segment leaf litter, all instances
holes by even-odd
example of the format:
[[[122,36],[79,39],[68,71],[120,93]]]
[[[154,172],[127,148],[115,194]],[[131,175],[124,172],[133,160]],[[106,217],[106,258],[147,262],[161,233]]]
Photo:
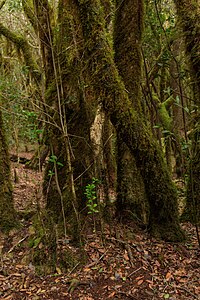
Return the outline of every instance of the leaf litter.
[[[188,223],[182,225],[188,236],[187,242],[179,244],[162,242],[151,237],[134,224],[116,224],[111,228],[104,224],[105,235],[103,243],[101,234],[98,230],[94,233],[86,235],[84,249],[87,259],[84,265],[79,264],[64,273],[58,266],[53,274],[44,276],[38,275],[33,264],[27,258],[31,251],[27,241],[34,233],[32,227],[31,219],[25,221],[22,217],[20,229],[12,230],[7,236],[0,232],[0,299],[15,300],[20,300],[24,299],[35,300],[45,299],[50,300],[57,300],[76,299],[85,300],[114,299],[155,300],[159,299],[186,300],[200,299],[200,251],[196,238],[194,226]],[[36,209],[38,193],[42,178],[42,174],[31,170],[25,170],[23,166],[14,165],[13,168],[17,169],[20,180],[15,185],[14,193],[16,209],[19,211]]]

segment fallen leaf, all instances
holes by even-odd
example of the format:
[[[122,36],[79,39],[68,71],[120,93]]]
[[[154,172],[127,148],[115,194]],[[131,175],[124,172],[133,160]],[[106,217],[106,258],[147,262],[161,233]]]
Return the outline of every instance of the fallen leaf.
[[[92,270],[89,268],[84,268],[83,271],[86,272],[90,272]]]
[[[109,296],[108,294],[108,298],[113,298],[113,297],[116,293],[117,292],[112,292]]]
[[[166,277],[167,280],[169,280],[172,276],[173,275],[169,272],[168,272],[165,277]]]
[[[143,276],[138,276],[136,279],[136,281],[140,281],[139,280],[145,277]]]
[[[137,284],[138,285],[140,285],[145,281],[142,279],[138,281]]]
[[[129,259],[129,257],[127,251],[125,251],[124,256],[123,254],[124,259],[128,261]]]

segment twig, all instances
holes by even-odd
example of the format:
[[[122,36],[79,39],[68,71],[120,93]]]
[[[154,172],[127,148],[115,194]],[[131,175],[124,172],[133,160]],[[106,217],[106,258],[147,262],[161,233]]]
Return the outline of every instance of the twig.
[[[69,273],[68,275],[70,275],[76,268],[80,263],[79,261],[72,269]]]
[[[126,296],[127,297],[132,298],[130,299],[135,299],[136,300],[136,298],[132,295],[128,293],[121,291],[120,291],[115,288],[113,289],[118,293]]]
[[[130,262],[132,267],[134,266],[133,261],[133,257],[131,249],[128,243],[126,243],[125,247],[127,250]]]
[[[91,263],[85,266],[88,268],[93,266],[99,263],[100,259],[101,261],[102,259],[108,251],[108,249],[107,249],[98,260]]]
[[[8,252],[9,253],[11,253],[14,249],[14,248],[23,242],[29,235],[27,235],[19,241],[14,245],[12,246]]]
[[[143,269],[143,267],[139,267],[139,268],[130,273],[127,277],[130,277],[137,272],[142,269]]]
[[[182,287],[176,286],[177,289],[182,290],[186,292],[192,296],[196,299],[200,300],[200,297],[196,295],[184,287]]]

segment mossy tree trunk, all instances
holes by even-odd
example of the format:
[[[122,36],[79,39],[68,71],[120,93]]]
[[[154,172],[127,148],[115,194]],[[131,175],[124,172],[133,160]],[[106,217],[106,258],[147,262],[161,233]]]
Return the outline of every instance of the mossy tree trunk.
[[[181,141],[187,139],[186,135],[187,133],[187,126],[188,124],[187,115],[184,109],[187,105],[186,97],[185,92],[183,88],[183,83],[182,79],[180,75],[181,68],[181,64],[177,60],[180,56],[180,48],[183,48],[180,38],[173,43],[171,48],[173,55],[176,58],[170,61],[169,71],[172,76],[170,78],[170,85],[173,91],[172,95],[174,99],[180,99],[181,107],[177,105],[173,105],[172,109],[173,119],[173,126],[174,130],[177,134],[177,138],[175,138],[175,145],[173,145],[173,148],[176,165],[175,164],[174,174],[179,178],[183,178],[186,170],[186,158],[183,154],[181,145]]]
[[[37,0],[36,11],[39,22],[38,30],[41,31],[39,35],[40,37],[46,80],[46,92],[45,97],[47,113],[49,117],[47,121],[48,123],[45,130],[45,140],[50,149],[50,159],[45,170],[43,189],[47,202],[47,209],[52,216],[55,222],[63,221],[63,217],[68,219],[73,226],[78,221],[77,216],[77,212],[85,206],[84,188],[91,178],[92,167],[90,169],[92,153],[90,145],[90,130],[92,111],[92,104],[88,104],[86,85],[83,79],[81,63],[82,52],[82,34],[80,29],[77,29],[80,23],[75,1],[60,0],[58,4],[58,23],[53,31],[50,16],[50,10],[48,6],[48,1],[43,0],[43,7]]]
[[[200,156],[200,142],[199,144],[200,136],[200,70],[200,21],[199,23],[200,15],[200,6],[199,1],[195,0],[174,0],[177,9],[177,13],[182,27],[185,38],[186,53],[187,53],[190,65],[191,75],[193,85],[194,103],[196,107],[196,115],[193,122],[194,126],[193,131],[191,135],[192,143],[190,162],[189,178],[187,188],[187,196],[186,207],[184,213],[184,218],[188,218],[193,222],[200,222]]]
[[[142,1],[134,0],[135,1],[129,0],[122,3],[120,0],[116,2],[116,8],[114,27],[114,40],[115,60],[119,73],[122,78],[129,95],[129,97],[135,110],[142,116],[141,107],[141,92],[140,88],[141,80],[141,47],[143,27],[143,20],[144,10]],[[120,217],[127,216],[131,217],[132,216],[146,223],[148,218],[147,198],[145,192],[143,180],[140,172],[136,165],[135,158],[127,146],[120,137],[120,133],[117,131],[117,168],[118,172],[117,177],[118,184],[117,189],[117,213]]]
[[[105,29],[105,21],[103,17],[102,8],[98,0],[91,1],[83,0],[79,0],[78,5],[80,10],[84,39],[87,55],[90,59],[87,61],[87,65],[90,70],[92,83],[95,89],[96,95],[99,100],[103,105],[106,113],[108,114],[120,137],[127,145],[135,158],[137,167],[139,168],[143,178],[150,207],[150,212],[149,225],[152,233],[167,240],[182,240],[184,236],[179,226],[176,189],[173,184],[166,165],[164,161],[162,152],[157,143],[154,139],[150,130],[146,125],[140,114],[133,108],[125,87],[120,77],[114,61],[113,51],[107,39],[107,35]]]
[[[10,163],[8,151],[8,146],[6,141],[6,137],[4,128],[2,116],[2,112],[0,110],[0,230],[6,231],[10,229],[16,225],[16,214],[14,208],[14,204],[12,192],[11,176],[10,171]]]

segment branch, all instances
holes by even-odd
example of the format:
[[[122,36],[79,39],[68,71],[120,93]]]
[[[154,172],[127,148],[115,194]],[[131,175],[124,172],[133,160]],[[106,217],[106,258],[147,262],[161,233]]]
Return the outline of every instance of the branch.
[[[0,10],[1,10],[6,2],[6,0],[5,0],[1,2],[0,5]]]
[[[35,32],[37,33],[38,31],[38,21],[37,17],[34,12],[34,8],[32,4],[31,6],[31,1],[29,0],[22,0],[22,3],[23,9],[28,19],[33,27]]]
[[[7,28],[1,23],[0,24],[0,36],[2,33],[2,35],[15,44],[18,49],[22,51],[25,62],[28,67],[37,85],[41,80],[41,73],[37,64],[33,58],[30,50],[29,45],[26,39],[22,36],[15,33],[11,31]]]

